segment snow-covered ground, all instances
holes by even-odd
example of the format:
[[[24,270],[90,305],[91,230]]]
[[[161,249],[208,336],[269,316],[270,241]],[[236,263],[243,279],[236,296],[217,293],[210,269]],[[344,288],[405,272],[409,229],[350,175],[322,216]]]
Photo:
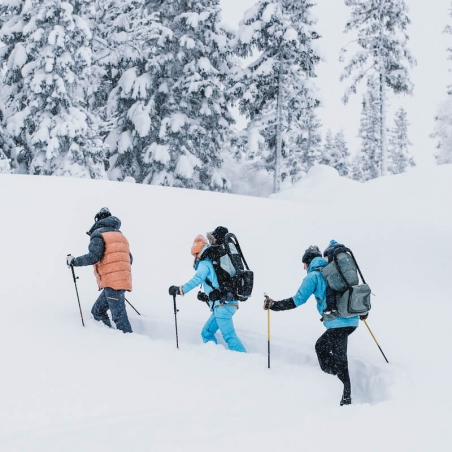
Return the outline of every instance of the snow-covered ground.
[[[298,185],[269,199],[120,183],[65,178],[0,175],[0,275],[2,299],[0,339],[0,451],[275,451],[452,451],[452,429],[448,426],[452,399],[449,320],[452,315],[450,288],[452,212],[451,207],[452,165],[444,165],[360,184],[339,177],[328,167],[315,167]],[[332,238],[351,247],[375,296],[368,322],[391,364],[386,363],[363,323],[349,339],[349,357],[354,405],[340,408],[341,385],[338,379],[320,372],[313,346],[324,330],[312,300],[296,310],[271,314],[272,369],[267,369],[267,313],[261,309],[264,290],[276,300],[294,295],[304,275],[300,257],[307,246],[315,243],[323,250]],[[196,299],[196,290],[177,300],[180,350],[176,349],[172,300],[167,293],[168,285],[185,283],[193,274],[190,247],[195,236],[222,224],[236,233],[255,276],[254,294],[235,315],[236,330],[250,353],[242,354],[227,351],[223,345],[202,344],[199,332],[210,311]],[[84,255],[89,239],[85,233],[92,224],[94,214],[105,205],[121,219],[134,256],[134,290],[127,298],[143,315],[128,310],[135,334],[125,335],[91,320],[90,309],[98,294],[91,267],[77,268],[78,284],[86,327],[82,328],[71,271],[65,266],[65,254]]]

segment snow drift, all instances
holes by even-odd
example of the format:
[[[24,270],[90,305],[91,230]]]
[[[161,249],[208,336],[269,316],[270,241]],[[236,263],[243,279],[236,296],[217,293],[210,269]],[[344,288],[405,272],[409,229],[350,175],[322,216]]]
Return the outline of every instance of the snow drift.
[[[268,199],[160,187],[65,178],[0,175],[2,324],[0,345],[2,357],[0,447],[2,451],[121,451],[186,451],[313,450],[317,451],[448,450],[452,447],[451,429],[447,427],[451,401],[448,320],[452,313],[449,283],[452,217],[450,199],[452,187],[452,166],[446,165],[359,184],[339,177],[329,168],[317,166],[294,187]],[[320,372],[314,350],[314,343],[324,330],[312,300],[296,310],[271,314],[272,368],[267,370],[267,315],[262,309],[263,291],[278,300],[294,295],[303,277],[301,254],[312,243],[324,249],[331,238],[346,243],[353,251],[375,296],[368,322],[388,358],[387,365],[363,323],[349,339],[349,358],[354,405],[340,408],[341,384],[337,379]],[[168,285],[185,283],[193,274],[190,248],[194,237],[219,225],[227,226],[239,239],[248,262],[255,273],[255,290],[234,318],[237,330],[249,354],[229,353],[223,345],[201,344],[200,330],[209,313],[194,291],[177,299],[180,349],[176,350],[172,298],[167,295]],[[105,205],[121,219],[134,256],[134,290],[127,298],[143,315],[127,308],[135,334],[126,335],[92,321],[89,311],[98,294],[91,268],[76,268],[86,329],[81,324],[72,277],[65,264],[65,254],[84,255],[89,239],[84,233],[92,224],[94,214]]]

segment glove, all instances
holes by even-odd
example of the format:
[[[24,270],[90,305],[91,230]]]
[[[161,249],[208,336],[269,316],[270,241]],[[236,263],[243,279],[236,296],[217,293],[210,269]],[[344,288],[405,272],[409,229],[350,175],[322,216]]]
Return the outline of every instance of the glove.
[[[367,312],[365,315],[361,315],[359,316],[360,320],[365,320],[367,319],[369,314]]]
[[[264,302],[263,309],[266,310],[271,309],[271,307],[274,302],[274,300],[267,296],[266,296],[264,300]]]
[[[66,262],[69,269],[72,265],[73,266],[75,258],[70,254],[68,254],[66,258]]]
[[[171,285],[173,286],[170,286],[168,291],[170,296],[171,295],[173,296],[176,295],[180,295],[180,288],[177,286]]]
[[[202,301],[203,302],[208,302],[209,300],[209,296],[205,293],[201,291],[199,291],[197,295],[198,300]]]

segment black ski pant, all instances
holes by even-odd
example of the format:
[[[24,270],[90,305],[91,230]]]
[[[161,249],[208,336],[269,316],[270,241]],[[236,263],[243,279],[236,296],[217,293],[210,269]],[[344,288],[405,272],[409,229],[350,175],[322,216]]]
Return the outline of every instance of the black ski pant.
[[[340,328],[335,328],[327,329],[325,333],[317,340],[315,348],[321,369],[328,374],[337,375],[344,385],[344,396],[350,397],[351,393],[351,386],[348,367],[347,351],[348,337],[351,334],[355,331],[356,327],[344,327]]]

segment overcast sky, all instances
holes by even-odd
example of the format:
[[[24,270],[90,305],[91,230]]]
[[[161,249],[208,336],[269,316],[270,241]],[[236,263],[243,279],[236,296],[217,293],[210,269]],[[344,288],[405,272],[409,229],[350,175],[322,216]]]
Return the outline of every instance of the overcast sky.
[[[418,62],[411,72],[414,85],[414,96],[390,96],[391,107],[388,114],[388,124],[392,125],[395,110],[402,106],[407,110],[410,125],[409,136],[414,145],[411,151],[419,167],[432,164],[436,142],[429,137],[433,129],[434,118],[439,104],[446,98],[446,86],[452,83],[452,74],[448,72],[452,67],[452,61],[448,61],[446,50],[448,46],[452,46],[452,35],[442,33],[447,23],[452,23],[452,18],[448,15],[451,5],[451,0],[405,0],[410,10],[409,15],[412,23],[407,31],[410,39],[409,48]],[[339,78],[344,65],[338,61],[340,49],[352,39],[352,35],[343,33],[345,23],[350,11],[345,5],[343,0],[318,0],[312,11],[318,20],[317,29],[323,37],[316,43],[325,60],[317,66],[317,81],[323,105],[318,114],[324,125],[323,133],[330,127],[334,134],[342,128],[353,153],[360,141],[357,137],[361,108],[361,94],[354,95],[345,107],[341,100],[348,81],[340,82]],[[245,11],[256,3],[256,0],[220,0],[223,11],[223,21],[236,28]]]

